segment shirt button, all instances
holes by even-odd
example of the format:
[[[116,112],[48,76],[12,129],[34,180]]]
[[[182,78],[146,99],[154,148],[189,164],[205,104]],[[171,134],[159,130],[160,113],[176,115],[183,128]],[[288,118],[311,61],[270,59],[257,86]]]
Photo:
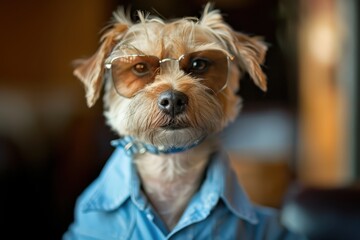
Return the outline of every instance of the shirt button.
[[[152,221],[154,218],[154,216],[152,214],[148,213],[147,212],[146,216],[148,219]]]

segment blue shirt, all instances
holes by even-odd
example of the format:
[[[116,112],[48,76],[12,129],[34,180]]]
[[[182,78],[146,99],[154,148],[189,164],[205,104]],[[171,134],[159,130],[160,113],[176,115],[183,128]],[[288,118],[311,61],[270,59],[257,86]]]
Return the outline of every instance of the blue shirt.
[[[204,181],[198,192],[193,197],[176,226],[169,232],[141,191],[140,181],[131,157],[124,152],[123,148],[118,147],[106,164],[100,175],[82,194],[77,201],[75,209],[75,220],[63,236],[63,240],[78,239],[104,239],[108,240],[115,239],[182,239],[247,239],[251,240],[280,239],[303,239],[291,233],[281,226],[277,212],[272,209],[252,205],[239,184],[236,176],[230,167],[227,156],[221,151],[213,155],[209,163]]]

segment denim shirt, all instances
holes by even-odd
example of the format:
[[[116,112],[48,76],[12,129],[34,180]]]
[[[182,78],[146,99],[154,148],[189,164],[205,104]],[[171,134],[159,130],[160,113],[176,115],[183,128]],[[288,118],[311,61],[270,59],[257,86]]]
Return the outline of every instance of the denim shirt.
[[[204,181],[199,190],[192,198],[185,211],[175,227],[169,231],[153,209],[141,190],[140,181],[131,157],[124,152],[123,148],[119,147],[115,151],[106,164],[100,175],[82,194],[77,201],[75,209],[75,219],[63,237],[64,240],[77,239],[104,239],[108,240],[115,239],[208,239],[247,239],[251,240],[280,239],[302,239],[301,237],[291,233],[281,226],[277,212],[272,209],[252,205],[239,184],[236,176],[230,167],[227,155],[220,151],[213,155],[209,163]]]

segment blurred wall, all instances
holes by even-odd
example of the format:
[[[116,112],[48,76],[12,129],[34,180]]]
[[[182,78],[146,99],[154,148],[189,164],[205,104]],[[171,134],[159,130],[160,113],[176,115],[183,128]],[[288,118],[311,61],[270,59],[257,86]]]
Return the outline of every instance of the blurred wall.
[[[108,155],[100,150],[92,156],[87,149],[96,143],[91,142],[92,136],[101,141],[101,136],[94,135],[91,129],[96,129],[98,120],[101,116],[101,108],[97,107],[90,111],[86,106],[83,87],[79,81],[72,76],[72,61],[77,58],[91,55],[97,48],[101,29],[106,25],[116,4],[112,1],[86,1],[54,0],[50,1],[40,0],[31,1],[19,0],[0,0],[0,28],[2,32],[0,40],[1,55],[0,62],[0,186],[2,190],[0,204],[0,214],[1,228],[5,235],[11,233],[14,239],[24,236],[36,236],[40,239],[56,239],[64,231],[71,220],[75,196],[94,178],[95,172],[103,165],[98,159],[106,159]],[[102,129],[103,123],[101,118],[101,124],[98,129]]]
[[[21,148],[21,155],[30,161],[40,161],[47,153],[42,153],[50,141],[59,137],[72,120],[76,117],[87,113],[83,97],[83,89],[79,82],[72,76],[72,61],[77,58],[89,55],[97,48],[99,33],[111,15],[110,1],[94,1],[90,4],[86,1],[44,1],[40,0],[32,1],[9,1],[0,2],[0,21],[2,32],[1,42],[0,87],[0,135],[9,138]]]

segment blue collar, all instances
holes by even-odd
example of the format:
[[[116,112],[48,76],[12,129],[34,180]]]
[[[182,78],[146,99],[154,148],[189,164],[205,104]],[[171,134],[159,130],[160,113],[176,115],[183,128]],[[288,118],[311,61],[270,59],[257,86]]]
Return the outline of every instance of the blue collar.
[[[171,154],[183,152],[188,150],[199,145],[205,138],[205,137],[200,138],[190,145],[181,147],[178,147],[172,146],[168,148],[162,147],[164,146],[157,147],[153,145],[149,144],[143,143],[134,139],[133,137],[129,136],[125,136],[125,137],[111,141],[111,145],[115,147],[122,147],[128,155],[133,155],[138,153],[143,154],[141,153],[149,152],[155,154]]]

